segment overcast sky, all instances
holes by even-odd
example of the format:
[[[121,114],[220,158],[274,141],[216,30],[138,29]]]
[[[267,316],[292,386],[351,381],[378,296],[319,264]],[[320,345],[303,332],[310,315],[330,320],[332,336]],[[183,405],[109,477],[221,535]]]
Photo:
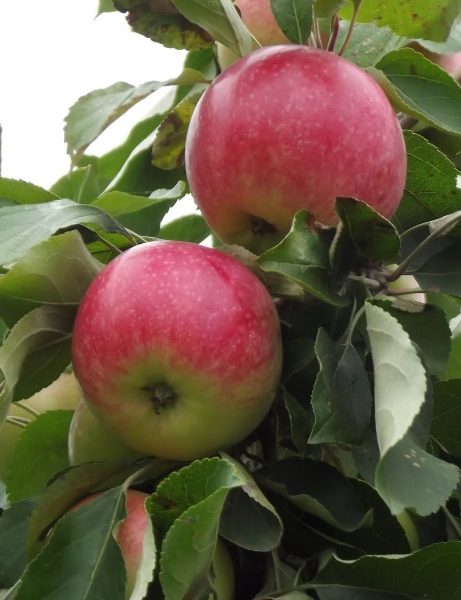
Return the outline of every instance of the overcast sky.
[[[2,176],[20,178],[48,187],[69,169],[63,135],[63,120],[69,107],[82,95],[94,89],[106,87],[118,81],[138,84],[146,81],[167,79],[179,74],[184,56],[182,52],[166,49],[131,31],[121,13],[104,14],[96,19],[98,0],[6,0],[2,4],[0,24],[0,122],[3,128],[2,145]],[[95,149],[103,151],[122,139],[129,128],[128,122],[107,133]],[[147,105],[140,105],[129,121],[135,120],[145,113]]]

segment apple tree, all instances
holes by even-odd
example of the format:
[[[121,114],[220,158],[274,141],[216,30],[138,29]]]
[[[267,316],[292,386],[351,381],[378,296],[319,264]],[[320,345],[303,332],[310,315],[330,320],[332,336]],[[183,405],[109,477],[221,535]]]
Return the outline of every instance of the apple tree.
[[[80,97],[69,110],[64,129],[71,169],[47,190],[22,180],[0,178],[0,600],[184,600],[459,600],[461,585],[461,264],[461,8],[458,0],[105,0],[100,0],[99,13],[115,11],[135,32],[167,47],[187,50],[183,70],[166,81],[150,81],[136,87],[122,81]],[[97,157],[90,146],[115,120],[162,87],[169,93],[132,129],[122,144]],[[191,194],[198,208],[171,219],[170,209],[185,206]]]

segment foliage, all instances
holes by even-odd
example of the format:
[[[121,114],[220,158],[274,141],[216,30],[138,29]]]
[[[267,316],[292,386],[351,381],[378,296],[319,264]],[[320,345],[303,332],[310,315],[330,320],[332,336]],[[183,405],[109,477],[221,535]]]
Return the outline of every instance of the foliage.
[[[30,422],[8,416],[11,405],[46,387],[69,367],[74,316],[89,284],[104,265],[126,249],[156,238],[202,243],[211,233],[201,214],[187,214],[171,222],[167,212],[189,193],[184,166],[184,144],[190,117],[202,93],[219,72],[214,49],[217,40],[243,56],[251,50],[252,38],[231,0],[99,0],[99,12],[122,11],[134,29],[167,46],[189,50],[182,73],[177,79],[134,86],[121,82],[83,96],[71,107],[64,127],[72,169],[47,191],[27,182],[0,178],[0,422],[7,418],[23,428],[5,482],[6,498],[0,518],[0,598],[33,599],[125,598],[125,572],[114,534],[125,516],[125,491],[131,486],[150,494],[145,506],[154,524],[144,542],[142,564],[131,600],[154,597],[169,600],[210,598],[210,564],[218,538],[225,540],[235,568],[237,599],[335,600],[454,599],[459,598],[461,537],[459,470],[461,455],[461,269],[459,262],[461,244],[459,171],[453,162],[453,143],[461,147],[461,88],[453,78],[423,55],[403,45],[416,38],[431,51],[461,51],[461,11],[458,0],[394,0],[269,0],[275,19],[292,43],[323,43],[369,71],[392,100],[405,133],[408,167],[404,197],[391,222],[355,198],[337,198],[338,228],[313,228],[308,211],[298,211],[284,240],[257,257],[239,248],[222,247],[250,267],[272,293],[282,325],[284,356],[283,376],[276,402],[262,425],[238,446],[187,464],[148,459],[115,463],[90,463],[70,468],[66,446],[71,414],[67,410],[30,416]],[[99,157],[86,153],[92,142],[122,114],[164,85],[173,91],[151,116],[136,124],[122,145]],[[403,274],[412,274],[426,297],[426,304],[405,298],[416,289],[396,291],[389,286]],[[67,510],[93,491],[105,491],[96,502],[77,512]]]

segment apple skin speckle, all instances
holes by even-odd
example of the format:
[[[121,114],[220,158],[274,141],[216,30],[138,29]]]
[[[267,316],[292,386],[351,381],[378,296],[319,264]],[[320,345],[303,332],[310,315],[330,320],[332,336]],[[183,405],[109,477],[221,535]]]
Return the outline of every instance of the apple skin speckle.
[[[281,346],[279,321],[271,298],[264,286],[248,269],[233,258],[219,251],[189,243],[164,241],[143,244],[129,250],[110,263],[93,281],[79,308],[73,334],[73,360],[74,370],[87,401],[108,427],[128,445],[143,453],[171,458],[188,459],[202,456],[236,443],[252,431],[267,413],[275,396],[281,369]],[[157,415],[148,391],[159,383],[168,385],[174,392],[176,401]]]

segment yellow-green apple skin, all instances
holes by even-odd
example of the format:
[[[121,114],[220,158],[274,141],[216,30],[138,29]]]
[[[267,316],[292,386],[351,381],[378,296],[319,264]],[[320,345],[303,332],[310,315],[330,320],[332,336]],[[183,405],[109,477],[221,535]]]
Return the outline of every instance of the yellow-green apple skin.
[[[388,284],[388,289],[391,293],[395,292],[399,293],[411,290],[414,292],[400,295],[398,296],[405,300],[410,300],[424,304],[426,303],[426,295],[420,291],[418,293],[419,285],[414,276],[407,274],[409,275],[402,275],[396,280]],[[391,271],[398,267],[396,264],[386,267]]]
[[[82,397],[80,390],[72,373],[62,373],[60,377],[49,386],[41,390],[29,398],[21,401],[21,402],[39,413],[49,410],[64,409],[73,411]],[[21,426],[6,422],[0,427],[0,481],[5,478],[9,463],[15,446],[23,430]],[[33,414],[14,403],[10,406],[9,416],[14,416],[29,421],[34,419]]]
[[[297,45],[282,45],[259,49],[236,62],[217,77],[203,95],[193,114],[186,140],[186,170],[192,194],[210,227],[223,241],[242,245],[257,253],[276,243],[289,231],[294,213],[302,209],[309,209],[316,220],[325,225],[336,226],[335,197],[354,197],[367,203],[383,216],[392,217],[402,197],[406,176],[406,152],[402,132],[392,107],[382,90],[369,74],[347,60],[331,52]]]
[[[273,15],[270,4],[270,0],[237,0],[233,3],[237,8],[244,23],[256,40],[260,46],[265,46],[289,43],[289,41],[278,25]],[[223,70],[235,62],[239,58],[231,50],[222,44],[218,43],[217,50],[218,60],[221,70]],[[254,48],[258,47],[255,41]]]
[[[105,427],[102,423],[93,413],[83,399],[78,405],[74,413],[69,430],[68,445],[69,459],[70,465],[77,465],[89,462],[122,461],[133,460],[144,455],[128,447],[124,444],[109,430]]]
[[[113,261],[93,280],[78,310],[73,335],[73,366],[86,400],[104,424],[128,446],[146,454],[168,459],[187,460],[203,457],[232,446],[247,436],[263,419],[272,405],[279,383],[282,359],[280,325],[272,299],[264,286],[252,272],[236,260],[220,251],[186,242],[158,241],[139,245],[123,253]]]
[[[130,598],[135,585],[137,573],[142,561],[143,549],[143,542],[147,527],[152,526],[145,508],[145,501],[149,494],[129,489],[126,494],[126,517],[116,532],[115,538],[120,548],[126,571],[126,599]],[[210,577],[215,595],[212,593],[208,596],[208,600],[234,600],[235,578],[233,564],[228,552],[223,542],[218,539],[212,561]],[[96,493],[83,499],[73,507],[73,511],[81,506],[90,502],[100,494]]]

